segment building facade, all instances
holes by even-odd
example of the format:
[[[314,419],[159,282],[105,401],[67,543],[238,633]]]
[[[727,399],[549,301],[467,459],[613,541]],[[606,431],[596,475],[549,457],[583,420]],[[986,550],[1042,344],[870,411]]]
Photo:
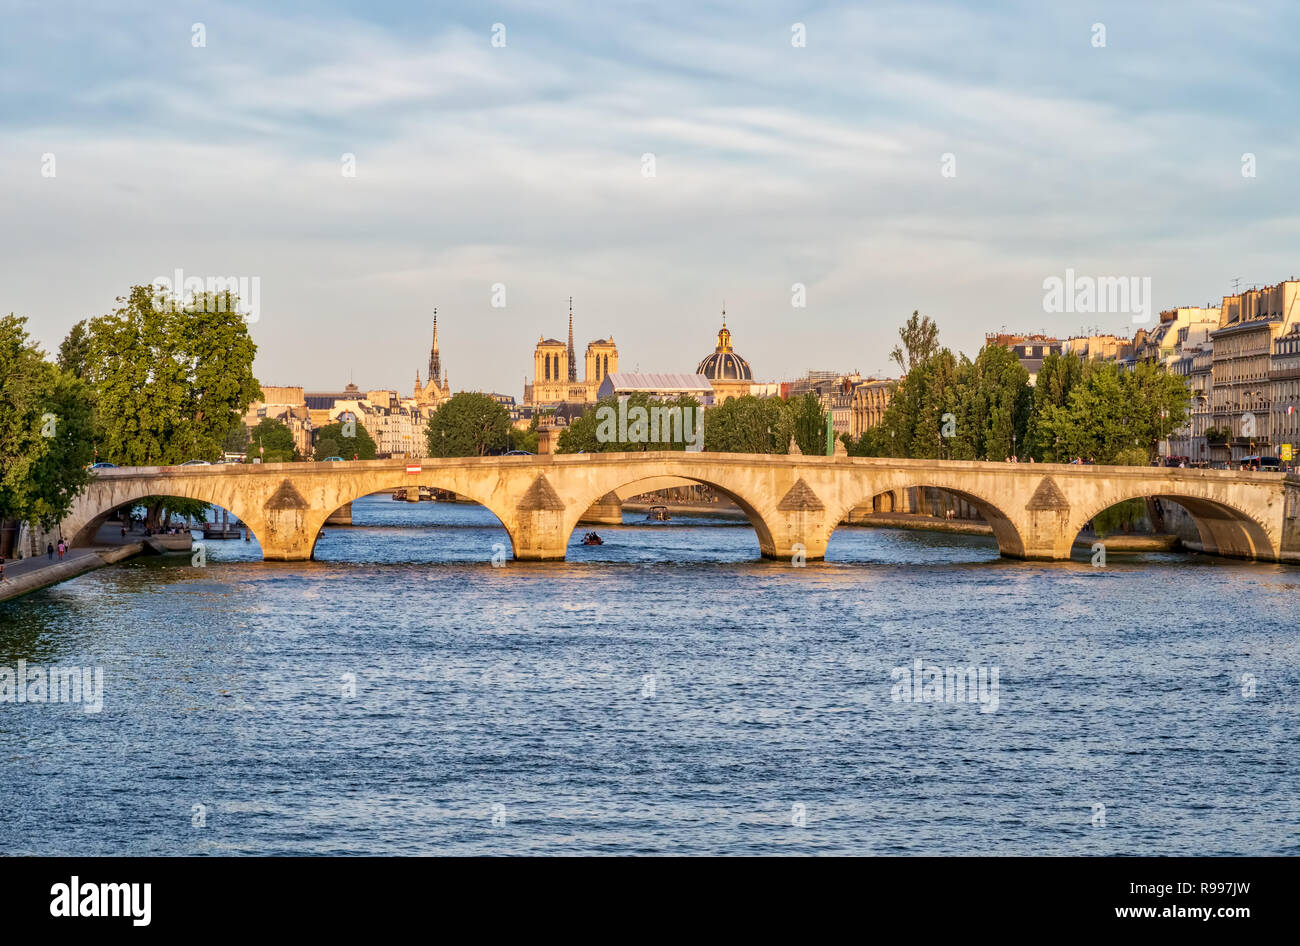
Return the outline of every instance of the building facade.
[[[854,440],[859,439],[865,431],[881,424],[886,411],[893,398],[898,381],[885,379],[866,379],[855,385],[852,392],[849,433]]]
[[[1290,331],[1274,340],[1274,350],[1270,376],[1272,388],[1270,429],[1274,432],[1275,455],[1280,457],[1286,462],[1294,463],[1300,448],[1300,326],[1293,326]],[[1284,454],[1291,454],[1289,461]]]
[[[604,378],[618,371],[618,351],[612,336],[589,342],[586,348],[583,379],[578,380],[573,328],[572,300],[570,299],[568,343],[539,336],[539,341],[535,347],[533,382],[525,384],[524,403],[527,408],[551,407],[560,403],[589,404],[597,400],[597,392]]]
[[[1275,420],[1273,364],[1277,339],[1295,332],[1299,318],[1300,281],[1289,280],[1271,286],[1224,297],[1218,330],[1212,333],[1213,346],[1211,411],[1214,426],[1230,431],[1228,442],[1212,450],[1212,459],[1235,462],[1252,455],[1278,456],[1272,426]]]

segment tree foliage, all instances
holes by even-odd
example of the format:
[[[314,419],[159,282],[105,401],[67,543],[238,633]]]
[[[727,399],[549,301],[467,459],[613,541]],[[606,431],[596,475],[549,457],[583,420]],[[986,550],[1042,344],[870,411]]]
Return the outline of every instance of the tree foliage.
[[[880,425],[867,431],[850,446],[850,455],[993,460],[1015,457],[1065,463],[1077,457],[1101,463],[1149,462],[1161,440],[1183,425],[1190,399],[1185,380],[1151,364],[1139,364],[1130,372],[1111,362],[1085,361],[1073,354],[1046,356],[1031,389],[1027,372],[1013,352],[1002,346],[985,345],[973,363],[942,348],[913,365],[898,386]],[[913,339],[921,327],[912,320],[899,334]]]
[[[256,350],[232,293],[199,294],[186,306],[159,304],[152,287],[134,286],[112,314],[92,319],[85,330],[88,337],[84,376],[96,394],[99,455],[120,464],[139,465],[171,464],[193,459],[215,460],[231,427],[262,392],[251,371]]]
[[[802,453],[810,455],[824,455],[826,448],[826,429],[827,413],[823,408],[819,398],[813,392],[808,392],[787,402],[793,427],[793,435]]]
[[[929,316],[919,316],[919,310],[914,310],[905,325],[898,330],[902,345],[893,349],[890,356],[903,373],[909,373],[918,365],[932,357],[938,350],[938,327]]]
[[[337,455],[345,460],[366,460],[375,459],[377,450],[375,443],[358,419],[345,431],[342,423],[334,423],[321,428],[317,433],[313,458],[318,461]],[[349,432],[354,436],[344,436]]]
[[[612,395],[603,399],[570,424],[560,435],[557,444],[557,453],[636,452],[686,450],[686,408],[691,409],[692,425],[701,423],[700,404],[693,396],[685,395],[672,399],[658,399],[644,393],[625,395],[625,430],[618,431],[619,396]],[[673,424],[667,432],[663,431],[662,412],[682,410],[681,427]],[[652,412],[657,409],[662,414],[654,425],[660,440],[650,441]],[[641,418],[640,410],[645,410],[643,437],[638,435],[637,420]],[[619,433],[625,434],[626,439],[620,440]]]
[[[59,368],[79,379],[85,378],[90,355],[90,342],[86,320],[81,320],[74,325],[60,345],[57,363]]]
[[[793,416],[786,402],[779,398],[763,398],[747,395],[708,409],[705,416],[705,447],[706,451],[765,454],[787,454],[794,431]]]
[[[1183,425],[1190,397],[1185,381],[1151,364],[1139,364],[1131,371],[1124,371],[1115,363],[1090,361],[1084,363],[1079,379],[1070,389],[1063,405],[1049,404],[1036,420],[1038,459],[1054,462],[1068,462],[1074,458],[1092,459],[1101,464],[1115,464],[1125,452],[1137,448],[1145,453],[1148,462],[1155,453],[1158,442]]]
[[[32,520],[48,527],[64,516],[91,475],[86,468],[93,460],[92,405],[89,391],[75,377],[50,363],[26,332],[26,319],[11,315],[0,318],[0,519]]]
[[[430,457],[450,457],[481,456],[504,450],[511,425],[509,414],[505,407],[491,397],[481,393],[464,392],[454,395],[437,410],[430,419],[426,432]]]
[[[248,438],[247,449],[248,461],[260,456],[264,463],[289,462],[299,459],[292,432],[286,424],[277,418],[269,418],[263,417],[252,430]]]

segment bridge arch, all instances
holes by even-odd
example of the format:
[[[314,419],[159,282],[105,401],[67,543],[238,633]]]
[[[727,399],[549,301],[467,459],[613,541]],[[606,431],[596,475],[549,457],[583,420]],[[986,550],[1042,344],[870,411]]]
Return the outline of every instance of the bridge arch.
[[[82,547],[92,544],[99,530],[115,513],[141,505],[144,500],[153,497],[177,498],[201,502],[227,511],[261,543],[256,517],[249,518],[245,504],[234,494],[214,488],[214,484],[196,478],[178,479],[166,484],[165,488],[149,489],[131,484],[120,487],[116,485],[106,493],[90,493],[91,499],[77,503],[69,515],[60,525],[71,547]]]
[[[1131,487],[1116,491],[1098,504],[1090,504],[1072,519],[1067,529],[1067,541],[1071,547],[1086,525],[1102,512],[1118,504],[1135,499],[1159,499],[1174,503],[1186,509],[1198,531],[1202,552],[1236,558],[1277,560],[1279,550],[1265,525],[1243,509],[1224,501],[1196,495],[1185,488],[1188,484],[1181,484],[1184,488],[1144,490]]]
[[[615,467],[609,472],[592,478],[593,483],[566,511],[562,532],[567,544],[587,509],[612,493],[621,500],[646,492],[683,485],[706,485],[725,496],[744,512],[758,538],[760,553],[765,557],[775,557],[777,545],[763,509],[746,495],[744,489],[724,475],[715,475],[702,470],[674,470],[670,476],[659,473],[622,471]]]
[[[430,469],[417,474],[408,473],[402,470],[368,473],[344,487],[335,491],[323,508],[312,510],[306,528],[311,537],[309,554],[313,552],[328,519],[337,511],[366,496],[382,492],[390,494],[400,488],[417,489],[422,486],[451,492],[485,508],[499,521],[515,547],[516,540],[506,506],[498,501],[486,484],[458,476],[454,470],[442,470]]]
[[[846,490],[845,494],[856,498],[837,509],[831,521],[833,530],[847,520],[853,509],[868,503],[874,503],[875,498],[885,494],[896,495],[908,489],[931,488],[941,490],[962,500],[977,510],[986,523],[991,527],[1001,555],[1008,557],[1021,558],[1025,556],[1025,543],[1018,527],[1009,515],[995,502],[970,490],[968,484],[958,487],[942,475],[921,472],[907,475],[892,474],[884,477],[868,478],[865,483]]]

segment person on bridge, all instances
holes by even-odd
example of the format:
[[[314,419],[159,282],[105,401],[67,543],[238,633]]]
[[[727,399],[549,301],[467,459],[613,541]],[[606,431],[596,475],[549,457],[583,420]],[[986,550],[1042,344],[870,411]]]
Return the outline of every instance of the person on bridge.
[[[52,542],[47,542],[47,560],[53,561],[54,557],[54,546]]]

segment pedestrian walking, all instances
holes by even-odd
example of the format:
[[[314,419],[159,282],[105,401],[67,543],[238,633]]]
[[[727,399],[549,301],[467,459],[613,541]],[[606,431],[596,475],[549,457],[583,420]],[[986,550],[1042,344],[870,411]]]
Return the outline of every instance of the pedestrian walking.
[[[54,547],[52,542],[47,542],[47,559],[52,562],[54,558]]]
[[[58,557],[60,561],[62,561],[66,551],[66,544],[61,537],[57,546]]]
[[[5,559],[0,555],[0,582],[4,582],[8,580],[4,577],[4,571]]]

